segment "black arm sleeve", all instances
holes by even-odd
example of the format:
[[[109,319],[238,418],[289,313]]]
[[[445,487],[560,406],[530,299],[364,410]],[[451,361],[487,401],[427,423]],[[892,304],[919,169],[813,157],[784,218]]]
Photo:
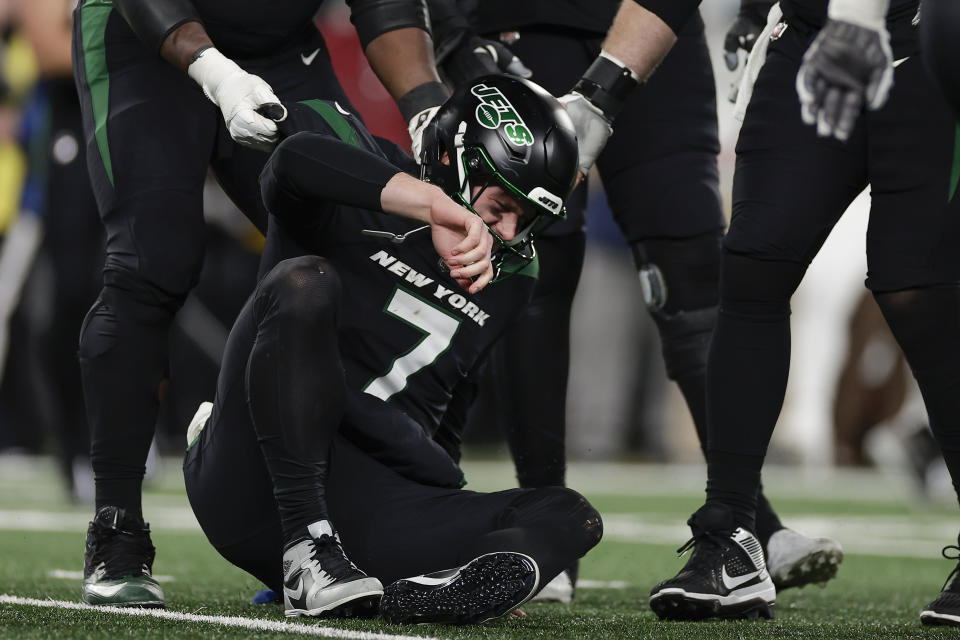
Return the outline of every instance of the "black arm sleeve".
[[[657,15],[661,19],[673,30],[675,34],[679,34],[681,30],[699,7],[701,0],[634,0],[640,5]]]
[[[267,209],[286,225],[302,228],[312,226],[319,214],[338,204],[357,207],[381,212],[380,195],[385,185],[400,170],[378,155],[323,133],[302,132],[289,137],[279,144],[264,167],[260,177],[261,193]]]
[[[131,27],[140,40],[144,42],[150,50],[158,54],[164,41],[170,33],[183,24],[194,21],[201,22],[199,14],[190,0],[114,0],[114,5]]]
[[[411,27],[419,28],[430,34],[429,22],[425,0],[346,0],[351,10],[351,20],[357,31],[362,46],[364,50],[368,44],[377,37],[392,30]]]
[[[436,51],[445,43],[455,39],[459,40],[464,34],[473,32],[467,19],[455,0],[427,0],[427,4],[435,48]]]

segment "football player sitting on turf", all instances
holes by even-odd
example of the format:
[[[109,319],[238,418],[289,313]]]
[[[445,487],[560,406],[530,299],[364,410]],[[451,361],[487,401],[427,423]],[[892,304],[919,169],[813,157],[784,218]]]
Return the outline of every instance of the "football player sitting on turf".
[[[512,611],[600,540],[600,516],[580,494],[565,488],[519,489],[483,494],[462,490],[463,475],[455,462],[467,374],[528,301],[538,268],[532,239],[543,225],[561,216],[576,175],[577,149],[572,124],[560,104],[535,84],[505,76],[487,76],[469,84],[447,101],[424,137],[423,182],[402,171],[416,171],[415,162],[390,143],[370,137],[359,120],[335,103],[319,101],[291,104],[279,129],[288,136],[273,153],[260,179],[264,200],[273,217],[266,250],[273,265],[242,311],[229,337],[214,404],[201,407],[188,435],[192,442],[183,465],[188,496],[205,534],[223,556],[283,595],[287,615],[360,615],[374,612],[384,582],[382,613],[391,622],[481,622]]]

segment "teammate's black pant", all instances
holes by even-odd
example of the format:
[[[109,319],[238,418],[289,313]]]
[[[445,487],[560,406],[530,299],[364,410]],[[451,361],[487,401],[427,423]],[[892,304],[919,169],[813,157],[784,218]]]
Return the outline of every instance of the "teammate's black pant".
[[[196,281],[203,257],[202,189],[208,166],[231,198],[263,231],[266,221],[257,178],[268,155],[234,144],[225,130],[221,113],[187,76],[144,47],[110,3],[81,1],[74,18],[75,74],[83,112],[88,164],[93,189],[107,234],[107,252],[102,291],[82,326],[79,351],[91,440],[91,459],[96,477],[97,505],[112,504],[139,512],[144,463],[157,419],[159,385],[167,367],[167,338],[172,319]],[[289,46],[267,58],[238,61],[245,69],[264,78],[282,100],[334,99],[351,108],[334,75],[321,35],[312,27],[290,41]],[[300,53],[319,51],[306,67]]]
[[[638,270],[654,270],[668,295],[649,307],[660,333],[668,375],[678,383],[693,417],[702,448],[706,447],[705,373],[708,343],[715,323],[721,234],[724,226],[719,193],[716,157],[719,152],[714,81],[701,20],[696,15],[679,36],[678,42],[652,79],[634,91],[614,125],[614,134],[596,163],[614,216],[632,250]],[[541,264],[541,275],[530,307],[493,350],[485,383],[495,387],[499,423],[504,424],[521,487],[563,485],[565,480],[565,403],[570,354],[569,339],[570,310],[583,261],[586,185],[579,187],[567,202],[568,220],[554,226],[536,242]],[[534,71],[533,79],[558,96],[568,91],[600,51],[600,36],[568,29],[543,27],[524,30],[510,48]],[[761,536],[764,540],[782,525],[761,494],[764,515]]]
[[[648,264],[660,246],[672,245],[682,251],[687,243],[699,244],[693,265],[677,259],[659,266],[680,311],[703,311],[709,317],[716,303],[717,237],[724,225],[719,198],[716,155],[719,151],[714,82],[700,16],[693,19],[656,75],[632,94],[615,124],[615,130],[597,164],[614,217],[628,242],[635,247],[638,269]],[[500,410],[517,464],[521,487],[564,484],[564,402],[569,364],[569,313],[582,264],[585,186],[578,189],[567,203],[568,220],[553,226],[537,243],[541,261],[541,278],[530,306],[512,332],[498,346],[488,378],[501,382],[497,397],[510,399]],[[601,36],[569,29],[543,27],[524,30],[510,48],[534,71],[534,80],[557,95],[567,92],[600,51]],[[658,317],[668,368],[680,384],[698,426],[702,424],[702,392],[706,339],[712,327],[712,317],[697,330],[666,328]],[[674,355],[699,349],[700,367],[695,373],[686,363],[674,366]],[[528,335],[548,336],[521,350],[509,347]],[[525,384],[517,386],[513,372],[527,368],[537,362],[537,371],[521,377]],[[704,261],[713,268],[709,278],[699,277]],[[710,233],[715,238],[712,246],[696,239]]]
[[[956,117],[960,119],[960,4],[952,0],[924,0],[920,25],[920,30],[924,61],[928,69],[954,110]]]
[[[864,113],[847,143],[817,137],[815,128],[802,124],[794,84],[801,57],[816,31],[793,21],[781,37],[772,43],[754,89],[738,142],[732,225],[724,242],[719,320],[713,338],[708,367],[709,448],[707,498],[733,507],[739,524],[752,528],[756,489],[765,452],[782,405],[790,359],[790,299],[810,263],[839,217],[862,189],[871,184],[872,202],[867,239],[868,275],[866,284],[874,293],[918,380],[931,420],[954,478],[960,478],[960,430],[956,336],[960,334],[960,201],[957,197],[960,158],[955,151],[959,135],[949,108],[929,82],[916,55],[899,64],[889,102],[881,111]]]
[[[241,313],[228,341],[213,413],[200,438],[187,453],[184,470],[188,495],[199,522],[213,545],[227,559],[277,590],[281,579],[281,549],[293,508],[307,524],[323,495],[317,491],[317,480],[325,481],[328,510],[350,558],[362,569],[384,581],[460,565],[480,554],[500,550],[522,551],[537,561],[544,584],[598,542],[601,534],[600,515],[578,493],[564,488],[524,489],[485,494],[457,489],[447,469],[453,463],[438,449],[421,440],[423,467],[402,474],[362,450],[347,437],[362,431],[363,420],[384,422],[386,413],[400,414],[382,401],[358,392],[345,392],[337,376],[336,337],[329,332],[329,321],[335,315],[336,285],[329,263],[319,258],[307,256],[282,262],[267,275]],[[394,416],[398,446],[389,455],[395,459],[410,440],[402,435],[404,416]],[[330,418],[341,415],[345,426],[329,451],[326,446],[338,426]],[[330,459],[329,476],[315,468]]]

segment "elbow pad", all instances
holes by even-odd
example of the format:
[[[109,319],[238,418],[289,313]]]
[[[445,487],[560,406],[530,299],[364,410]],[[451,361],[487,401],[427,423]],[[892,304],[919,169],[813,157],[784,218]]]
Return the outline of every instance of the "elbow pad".
[[[698,8],[701,0],[634,0],[640,5],[655,14],[668,25],[675,34],[679,34],[681,30],[694,13]]]
[[[153,52],[159,54],[162,44],[169,34],[183,24],[194,21],[202,22],[195,6],[188,0],[114,0],[114,5],[138,37]]]
[[[392,30],[411,27],[419,28],[431,34],[428,15],[424,0],[347,0],[351,10],[351,20],[357,31],[362,48],[366,48],[369,43],[377,37]]]

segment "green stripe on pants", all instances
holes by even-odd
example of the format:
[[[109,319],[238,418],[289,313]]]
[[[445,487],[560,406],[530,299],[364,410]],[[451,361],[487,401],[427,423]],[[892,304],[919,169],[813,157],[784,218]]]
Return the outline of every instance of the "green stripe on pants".
[[[96,140],[107,176],[112,186],[114,182],[107,132],[107,119],[109,108],[109,76],[107,67],[104,37],[107,23],[113,8],[113,0],[86,0],[81,9],[81,27],[84,74],[91,96]]]

